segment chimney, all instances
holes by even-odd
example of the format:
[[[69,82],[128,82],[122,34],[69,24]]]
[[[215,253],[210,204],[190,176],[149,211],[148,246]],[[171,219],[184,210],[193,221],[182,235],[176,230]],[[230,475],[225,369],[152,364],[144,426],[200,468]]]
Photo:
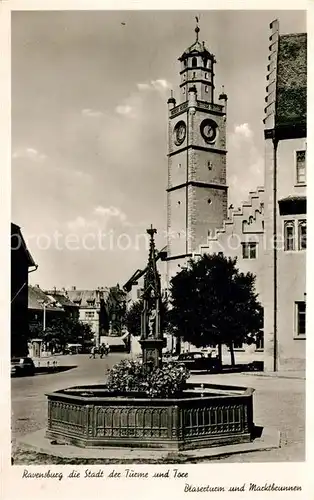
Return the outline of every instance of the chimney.
[[[71,289],[72,291],[76,291],[76,286],[72,286]]]

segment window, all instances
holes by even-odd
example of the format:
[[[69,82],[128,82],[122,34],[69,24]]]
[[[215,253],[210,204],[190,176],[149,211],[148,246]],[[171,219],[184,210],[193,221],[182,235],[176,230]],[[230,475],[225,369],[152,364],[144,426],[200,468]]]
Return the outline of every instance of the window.
[[[205,73],[205,79],[208,79],[208,73]]]
[[[264,349],[264,333],[265,332],[261,331],[257,334],[256,339],[256,349],[260,349],[260,350]]]
[[[307,302],[304,301],[300,302],[296,302],[296,334],[299,335],[305,335],[306,333],[306,303]]]
[[[297,250],[301,251],[306,250],[307,244],[307,225],[306,220],[285,220],[284,223],[284,251],[293,251]]]
[[[205,92],[208,93],[208,86],[206,84],[205,88]]]
[[[307,239],[307,235],[306,231],[307,231],[306,225],[306,221],[304,220],[300,220],[298,224],[298,249],[301,250],[306,250]]]
[[[293,251],[295,248],[295,232],[294,221],[285,221],[284,234],[284,247],[285,251]]]
[[[296,180],[297,184],[305,184],[306,182],[306,154],[305,150],[301,151],[296,151]]]
[[[185,94],[185,87],[183,87],[183,94]]]
[[[88,311],[86,312],[85,313],[85,318],[88,319],[93,319],[94,317],[94,311]]]
[[[253,242],[255,243],[242,243],[242,258],[245,259],[256,259],[257,255],[257,243]]]
[[[195,57],[193,57],[192,62],[192,67],[197,67],[197,58]]]
[[[193,72],[193,80],[196,76],[196,72]]]

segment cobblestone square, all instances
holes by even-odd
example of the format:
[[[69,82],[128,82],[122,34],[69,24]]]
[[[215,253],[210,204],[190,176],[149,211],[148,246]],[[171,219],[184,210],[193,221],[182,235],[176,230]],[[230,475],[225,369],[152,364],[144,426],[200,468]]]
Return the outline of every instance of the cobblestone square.
[[[270,462],[303,461],[305,457],[305,380],[300,378],[287,378],[272,376],[241,374],[227,374],[207,375],[192,374],[191,381],[251,387],[255,388],[254,401],[254,421],[256,425],[275,428],[281,432],[281,448],[267,451],[244,453],[222,457],[218,460],[210,460],[214,462]],[[77,367],[55,374],[43,374],[30,377],[12,379],[12,433],[13,455],[16,459],[16,463],[37,462],[34,454],[28,455],[20,452],[16,446],[16,438],[46,427],[47,411],[47,403],[45,394],[58,389],[81,384],[92,384],[104,382],[106,378],[106,371],[121,358],[128,355],[110,354],[106,359],[90,359],[88,355],[66,356],[57,359],[60,364]]]

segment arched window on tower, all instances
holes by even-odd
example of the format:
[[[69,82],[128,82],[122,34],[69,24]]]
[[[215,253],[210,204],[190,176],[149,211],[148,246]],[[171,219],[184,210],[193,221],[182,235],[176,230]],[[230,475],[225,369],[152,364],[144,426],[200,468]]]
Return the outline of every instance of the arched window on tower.
[[[192,59],[192,67],[197,67],[197,59],[198,58],[194,57]]]

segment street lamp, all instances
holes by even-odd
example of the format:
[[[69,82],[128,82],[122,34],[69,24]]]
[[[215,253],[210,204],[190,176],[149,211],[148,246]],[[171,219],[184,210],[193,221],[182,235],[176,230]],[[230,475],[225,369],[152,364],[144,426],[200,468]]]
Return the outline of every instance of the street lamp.
[[[45,333],[46,327],[46,306],[49,304],[43,300],[41,300],[37,301],[43,305],[43,334]]]

